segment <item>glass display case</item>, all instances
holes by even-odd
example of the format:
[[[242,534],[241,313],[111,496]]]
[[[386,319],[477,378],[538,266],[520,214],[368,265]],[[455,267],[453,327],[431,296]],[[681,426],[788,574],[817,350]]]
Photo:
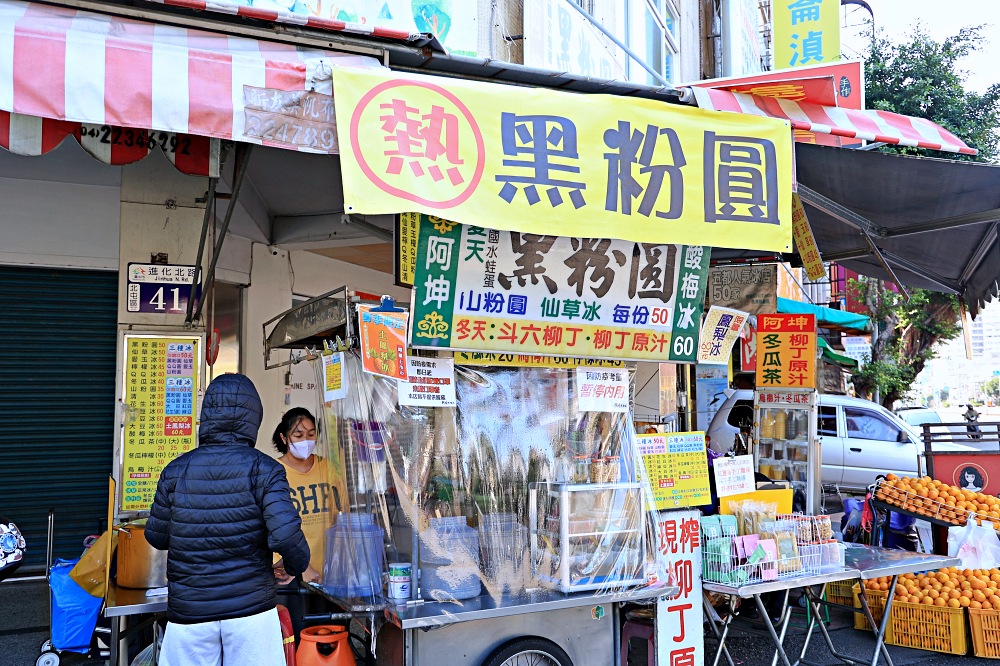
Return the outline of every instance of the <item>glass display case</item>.
[[[755,392],[754,406],[755,412],[755,466],[758,472],[775,481],[789,481],[792,487],[803,491],[806,496],[807,508],[810,513],[820,513],[822,463],[816,429],[817,417],[817,395],[815,391],[801,391],[759,390]]]
[[[530,485],[529,519],[532,569],[541,585],[567,593],[588,590],[597,590],[625,585],[642,584],[645,580],[645,534],[641,485],[637,483],[535,483]]]

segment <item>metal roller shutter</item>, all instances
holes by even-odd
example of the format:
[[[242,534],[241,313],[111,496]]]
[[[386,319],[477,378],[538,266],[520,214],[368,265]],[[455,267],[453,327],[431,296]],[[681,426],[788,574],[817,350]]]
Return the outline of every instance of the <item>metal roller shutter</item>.
[[[106,513],[108,476],[112,468],[114,435],[117,295],[117,275],[113,272],[85,271],[0,266],[0,514],[16,522],[29,544],[25,568],[44,567],[48,509],[56,509],[55,556],[79,557],[83,536],[97,532]]]

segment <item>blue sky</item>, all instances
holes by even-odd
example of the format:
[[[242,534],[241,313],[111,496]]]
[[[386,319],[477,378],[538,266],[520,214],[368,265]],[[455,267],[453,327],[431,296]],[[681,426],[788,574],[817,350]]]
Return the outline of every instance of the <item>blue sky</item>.
[[[981,24],[988,24],[983,33],[989,43],[962,63],[962,68],[970,73],[966,81],[968,89],[982,92],[991,84],[1000,81],[1000,3],[995,0],[881,0],[866,0],[873,10],[876,26],[882,28],[895,38],[900,39],[909,32],[913,25],[919,22],[930,35],[939,41],[957,33],[961,28]],[[844,32],[842,40],[842,52],[849,58],[859,47],[856,38],[852,39],[849,29]],[[848,22],[860,23],[869,16],[867,12],[856,6],[848,6]]]

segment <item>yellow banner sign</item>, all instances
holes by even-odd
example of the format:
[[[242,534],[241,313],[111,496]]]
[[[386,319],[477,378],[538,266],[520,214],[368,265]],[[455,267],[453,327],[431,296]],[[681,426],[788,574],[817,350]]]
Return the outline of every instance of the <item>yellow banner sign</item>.
[[[757,320],[757,386],[761,389],[786,388],[816,388],[817,337],[815,316],[810,314],[760,314]]]
[[[826,64],[840,60],[840,12],[841,0],[776,0],[772,3],[773,21],[774,69],[783,69],[811,65]]]
[[[579,95],[532,88],[512,88],[485,83],[337,67],[334,71],[345,207],[349,213],[390,214],[416,210],[465,224],[544,235],[620,239],[648,243],[673,243],[784,252],[791,250],[792,142],[788,122],[770,118],[710,111],[649,100],[598,95]]]
[[[793,211],[792,215],[793,225],[793,234],[795,245],[803,263],[806,273],[810,280],[819,280],[825,277],[826,273],[821,256],[805,211],[798,194],[793,193],[792,197]]]
[[[526,367],[561,368],[592,367],[613,368],[620,368],[625,366],[625,362],[605,359],[589,359],[569,357],[505,353],[475,352],[455,352],[454,357],[455,365],[480,366]]]

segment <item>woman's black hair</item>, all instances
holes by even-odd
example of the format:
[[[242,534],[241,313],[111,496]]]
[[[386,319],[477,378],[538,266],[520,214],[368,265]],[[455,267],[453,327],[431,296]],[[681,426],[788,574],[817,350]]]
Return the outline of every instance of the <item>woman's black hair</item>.
[[[973,474],[975,478],[974,482],[974,486],[982,490],[985,486],[984,480],[979,470],[971,466],[965,466],[960,473],[960,486],[964,487],[966,482],[965,475],[969,473]]]
[[[286,442],[282,439],[288,437],[293,429],[303,420],[309,420],[316,424],[316,419],[310,411],[301,407],[296,407],[285,412],[281,420],[275,430],[272,437],[272,442],[276,450],[283,455],[289,451]]]

